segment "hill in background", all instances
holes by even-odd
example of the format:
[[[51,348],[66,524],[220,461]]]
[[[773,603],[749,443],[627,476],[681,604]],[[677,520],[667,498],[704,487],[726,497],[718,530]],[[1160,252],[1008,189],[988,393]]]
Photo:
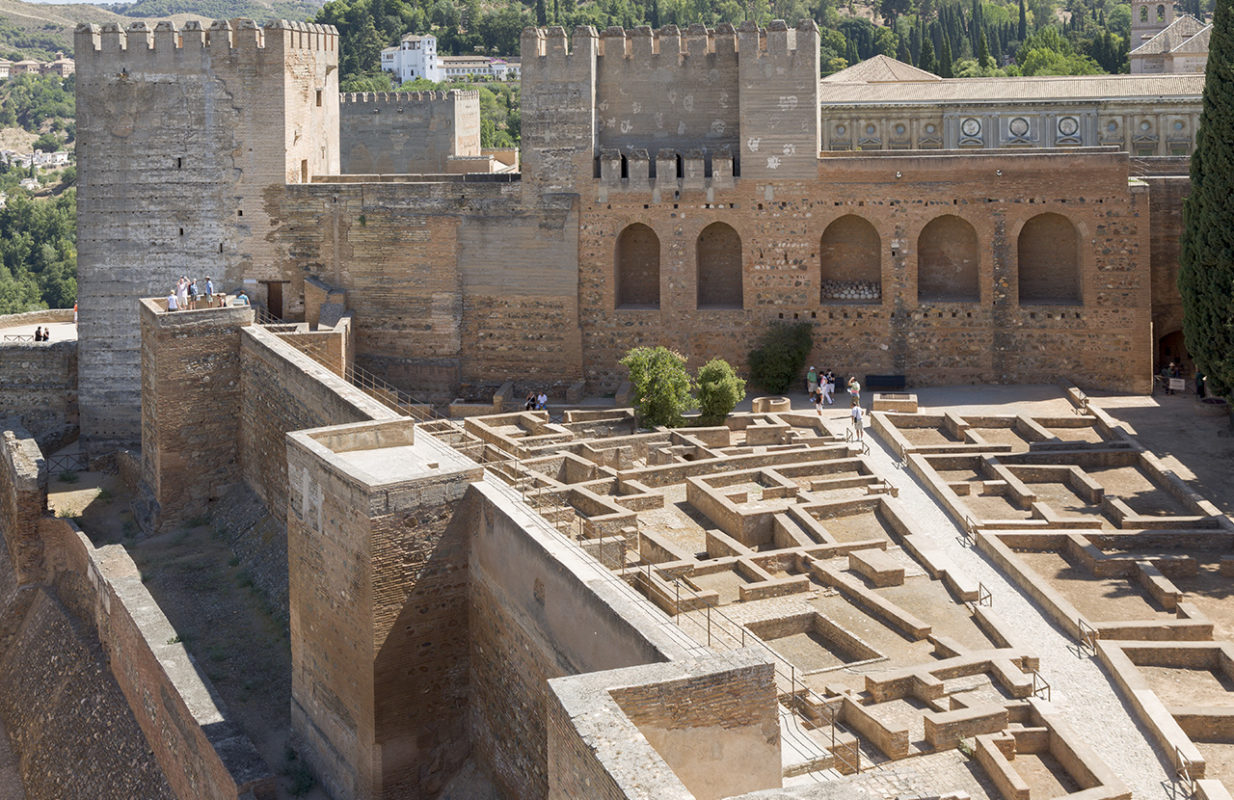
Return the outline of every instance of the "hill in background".
[[[0,0],[0,56],[13,60],[28,58],[47,61],[58,51],[71,55],[73,50],[73,31],[79,23],[104,23],[115,22],[125,26],[140,18],[152,22],[167,19],[180,23],[190,20],[209,21],[222,18],[249,17],[263,21],[278,18],[307,20],[316,13],[321,3],[280,0],[139,0],[133,3],[104,6],[81,3],[60,5],[27,3],[20,0]]]

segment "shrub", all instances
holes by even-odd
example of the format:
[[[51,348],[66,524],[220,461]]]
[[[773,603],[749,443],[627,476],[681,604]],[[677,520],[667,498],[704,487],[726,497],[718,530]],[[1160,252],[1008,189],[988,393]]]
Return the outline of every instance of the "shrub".
[[[768,392],[783,393],[798,379],[802,377],[804,367],[812,346],[813,327],[809,322],[793,323],[776,322],[760,338],[758,344],[749,354],[749,361],[751,380]]]
[[[692,381],[685,367],[685,359],[679,354],[660,346],[653,348],[640,347],[630,350],[620,363],[629,370],[631,382],[635,391],[635,407],[642,424],[649,426],[674,426],[682,424],[682,412],[692,410],[696,405],[691,393]]]
[[[745,396],[745,381],[736,376],[731,366],[726,360],[716,358],[708,362],[698,370],[696,381],[698,386],[698,406],[700,410],[699,423],[705,425],[720,424],[733,409]]]

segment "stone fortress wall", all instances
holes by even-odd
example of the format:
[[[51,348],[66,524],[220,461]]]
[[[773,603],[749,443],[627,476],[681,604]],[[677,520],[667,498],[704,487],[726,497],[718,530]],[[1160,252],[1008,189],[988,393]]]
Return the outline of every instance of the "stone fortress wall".
[[[102,449],[138,438],[139,328],[134,297],[165,295],[181,275],[214,279],[216,287],[233,291],[249,281],[284,279],[269,272],[268,237],[272,223],[267,195],[271,187],[307,182],[312,175],[338,172],[337,33],[330,27],[276,21],[260,28],[248,21],[215,22],[208,30],[197,24],[159,23],[152,32],[145,23],[79,27],[75,45],[80,69],[78,122],[87,132],[78,152],[79,192],[80,385],[83,431]]]
[[[473,159],[481,157],[479,95],[476,91],[453,90],[446,92],[411,92],[345,93],[340,96],[340,113],[341,169],[344,174],[405,174],[442,172],[452,159]]]
[[[181,54],[172,58],[202,101],[227,94],[229,113],[175,118],[130,115],[120,124],[110,106],[165,90],[161,74],[140,67],[159,52],[119,46],[124,32],[83,29],[82,81],[102,102],[82,98],[83,299],[82,430],[91,449],[137,414],[126,381],[131,351],[96,335],[121,297],[160,294],[173,275],[214,273],[287,319],[302,314],[304,278],[310,275],[346,289],[354,319],[356,362],[417,395],[452,398],[460,385],[499,385],[511,377],[561,388],[586,379],[591,391],[612,391],[619,379],[615,360],[632,346],[670,342],[697,363],[719,355],[741,365],[748,347],[771,322],[806,319],[816,326],[815,360],[853,371],[905,373],[911,383],[1074,379],[1088,386],[1145,391],[1151,370],[1150,289],[1169,284],[1150,280],[1150,217],[1144,187],[1130,184],[1127,155],[1082,148],[1060,152],[821,154],[817,30],[813,24],[623,31],[528,29],[523,38],[523,171],[517,175],[340,174],[340,133],[323,132],[340,113],[334,81],[335,40],[331,31],[253,27],[241,22],[215,26],[254,45],[215,59],[207,32],[164,31],[165,36],[208,40],[191,70]],[[365,118],[397,148],[399,119],[426,117],[428,129],[452,100],[429,96],[390,115],[391,95],[343,102],[344,111],[384,109]],[[150,161],[185,140],[204,150],[184,160],[198,172],[192,191],[179,184],[182,160],[158,173],[128,169],[134,143]],[[251,99],[262,82],[283,99],[284,114],[258,120]],[[320,41],[303,57],[256,45],[275,30],[285,42]],[[116,215],[115,197],[143,213]],[[312,162],[298,157],[313,138]]]

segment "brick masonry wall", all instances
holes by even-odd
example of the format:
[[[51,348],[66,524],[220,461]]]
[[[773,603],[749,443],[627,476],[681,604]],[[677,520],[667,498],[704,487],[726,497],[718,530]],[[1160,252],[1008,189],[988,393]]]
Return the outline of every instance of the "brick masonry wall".
[[[162,309],[162,301],[143,300],[141,312],[142,336],[142,480],[138,519],[150,531],[167,529],[197,515],[210,513],[229,487],[239,482],[237,414],[241,400],[240,329],[253,324],[253,309],[242,307],[168,313]]]
[[[723,798],[746,791],[780,787],[782,769],[778,758],[780,738],[777,696],[773,664],[767,663],[720,672],[612,690],[612,697],[696,798]]]
[[[293,187],[269,195],[283,249],[279,265],[293,294],[306,269],[328,283],[347,287],[347,307],[354,312],[356,362],[400,386],[449,398],[458,381],[499,383],[519,376],[539,381],[572,380],[580,375],[581,354],[577,310],[578,207],[571,197],[555,197],[523,205],[524,188],[518,184],[474,184],[461,192],[456,184],[340,184]]]
[[[447,173],[447,160],[453,156],[480,156],[479,126],[480,118],[478,92],[453,90],[449,92],[346,93],[340,97],[340,135],[341,169],[343,174],[394,174]]]
[[[219,800],[236,800],[252,789],[262,792],[272,789],[274,778],[253,745],[228,717],[209,682],[198,671],[173,628],[143,584],[139,570],[119,544],[97,548],[69,521],[44,517],[39,524],[40,535],[56,553],[56,591],[66,604],[86,612],[84,621],[96,631],[112,675],[136,721],[176,798]]]
[[[731,190],[703,187],[674,194],[598,183],[582,205],[580,241],[580,297],[585,375],[591,386],[613,388],[622,376],[615,362],[632,346],[664,344],[689,355],[693,366],[720,355],[743,369],[752,343],[774,321],[808,320],[816,332],[811,361],[843,374],[906,373],[911,384],[1050,382],[1065,379],[1096,388],[1146,392],[1150,366],[1149,325],[1150,301],[1148,195],[1128,187],[1126,155],[1085,153],[1061,155],[1033,154],[990,157],[966,155],[824,158],[809,182],[738,180]],[[1017,301],[1016,244],[1020,226],[1045,211],[1062,214],[1075,224],[1081,245],[1081,304],[1021,305]],[[971,303],[917,301],[916,238],[929,221],[946,213],[962,217],[977,230],[981,300]],[[870,305],[820,302],[820,237],[830,222],[849,213],[872,222],[881,237],[882,302]],[[744,309],[696,311],[695,240],[706,224],[726,221],[743,237]],[[615,309],[613,244],[621,230],[636,221],[652,227],[661,242],[660,309]]]
[[[112,674],[96,639],[86,633],[47,588],[32,589],[32,597],[18,630],[0,655],[0,712],[18,760],[27,800],[170,800],[176,796],[164,775]]]
[[[469,568],[470,679],[471,700],[468,707],[473,746],[503,792],[512,797],[544,797],[548,790],[546,682],[549,678],[667,660],[665,655],[647,638],[647,634],[604,591],[602,583],[584,578],[571,551],[549,543],[539,528],[528,528],[515,516],[509,500],[492,490],[486,490],[477,526],[472,535]]]
[[[30,433],[12,423],[11,418],[0,433],[0,532],[4,537],[9,559],[18,582],[22,584],[41,581],[45,574],[44,545],[37,531],[37,523],[46,511],[48,479],[46,465],[42,454]]]
[[[1182,302],[1177,285],[1179,268],[1180,240],[1183,225],[1182,206],[1191,189],[1189,175],[1143,177],[1148,186],[1151,215],[1152,309],[1153,334],[1157,340],[1175,331],[1181,330],[1183,313]]]
[[[261,497],[274,517],[282,520],[287,515],[287,452],[285,438],[286,432],[359,421],[396,418],[398,414],[344,381],[276,336],[258,327],[243,331],[240,344],[242,386],[238,418],[229,422],[238,429],[240,466],[244,481]]]
[[[308,451],[297,436],[288,450],[292,494],[288,519],[293,680],[293,728],[322,781],[335,796],[386,798],[435,796],[467,758],[467,661],[468,657],[467,538],[475,516],[461,500],[469,484],[481,478],[481,469],[475,465],[381,486],[364,483]]]
[[[269,788],[272,778],[254,747],[217,706],[212,688],[193,666],[172,627],[142,583],[139,570],[120,545],[97,548],[69,521],[46,516],[46,477],[37,445],[21,430],[6,432],[0,447],[0,530],[9,548],[0,558],[0,585],[5,588],[0,616],[0,713],[19,753],[28,798],[202,798],[234,800],[249,790]],[[27,489],[14,512],[13,489]],[[37,552],[38,570],[30,557]],[[14,591],[19,582],[27,591]]]
[[[78,422],[77,387],[77,341],[53,342],[47,343],[5,343],[0,346],[0,372],[5,378],[0,384],[0,417],[13,415],[20,419],[23,426],[37,437],[55,436],[67,426],[75,426]]]

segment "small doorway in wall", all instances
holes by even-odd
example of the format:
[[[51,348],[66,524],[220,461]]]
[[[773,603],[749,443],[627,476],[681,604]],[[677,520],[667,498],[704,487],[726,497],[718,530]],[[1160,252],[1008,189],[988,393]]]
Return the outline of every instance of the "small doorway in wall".
[[[266,301],[267,311],[273,316],[281,320],[284,316],[283,301],[283,289],[284,285],[288,281],[265,281],[264,284],[266,288]]]
[[[1194,367],[1186,350],[1183,333],[1179,331],[1174,331],[1160,338],[1158,344],[1158,361],[1155,368],[1158,372],[1169,365],[1171,361],[1178,363],[1182,369],[1185,376],[1193,373]]]

